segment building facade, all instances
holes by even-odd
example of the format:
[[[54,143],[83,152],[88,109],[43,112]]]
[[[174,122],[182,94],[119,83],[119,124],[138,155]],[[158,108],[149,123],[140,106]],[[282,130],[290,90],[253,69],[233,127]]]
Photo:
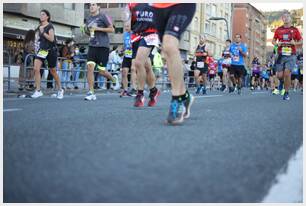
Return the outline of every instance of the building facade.
[[[51,17],[51,21],[55,28],[55,33],[57,37],[58,44],[62,44],[65,40],[65,39],[74,37],[75,30],[79,30],[80,25],[83,24],[84,14],[84,4],[68,3],[58,3],[54,4],[46,3],[4,3],[3,6],[3,40],[4,44],[3,46],[4,50],[9,52],[12,58],[15,54],[23,49],[23,40],[28,30],[37,28],[39,24],[39,18],[41,9],[47,9],[50,13]]]
[[[266,49],[267,31],[267,21],[264,15],[258,10],[249,3],[235,3],[233,13],[233,27],[232,38],[234,38],[235,34],[241,34],[242,38],[242,42],[246,43],[248,47],[248,56],[246,59],[246,65],[249,69],[252,61],[254,57],[258,57],[261,64],[262,63],[266,63],[267,55]]]
[[[229,37],[227,36],[231,34],[232,14],[232,3],[210,3],[204,4],[198,2],[196,12],[194,16],[193,20],[190,26],[191,28],[190,52],[189,55],[192,59],[195,50],[199,42],[199,35],[204,34],[207,38],[207,42],[215,58],[220,58],[223,50],[225,46],[225,42]],[[210,20],[211,17],[219,18],[223,18],[227,20],[228,26],[225,20]]]

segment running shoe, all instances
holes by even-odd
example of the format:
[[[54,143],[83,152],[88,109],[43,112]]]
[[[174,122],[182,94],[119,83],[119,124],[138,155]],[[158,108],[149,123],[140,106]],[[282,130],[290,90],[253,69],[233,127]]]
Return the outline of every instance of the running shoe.
[[[63,99],[64,95],[64,90],[62,89],[58,91],[57,94],[57,99]]]
[[[120,97],[131,96],[126,90],[123,90],[120,95]]]
[[[283,97],[285,93],[285,89],[282,89],[280,93]]]
[[[278,89],[274,89],[272,92],[273,95],[278,95],[280,93]]]
[[[131,89],[129,93],[130,96],[136,97],[137,93],[137,90],[133,89]]]
[[[250,89],[253,90],[254,90],[254,87],[252,85]]]
[[[189,94],[189,97],[184,101],[184,105],[186,110],[184,114],[184,118],[187,119],[190,117],[190,110],[191,106],[193,103],[195,99],[196,98],[192,96],[194,95]]]
[[[238,88],[237,92],[238,90],[238,95],[241,95],[241,88]]]
[[[169,124],[175,125],[183,123],[184,119],[184,115],[186,111],[186,109],[183,102],[179,102],[178,100],[172,100],[170,104],[169,113],[166,121],[167,121],[168,125]]]
[[[288,92],[285,92],[283,98],[283,100],[290,100],[290,98]]]
[[[229,87],[229,93],[231,93],[235,91],[234,87]]]
[[[203,86],[202,88],[202,94],[205,95],[207,94],[206,90]]]
[[[200,86],[198,86],[196,92],[197,95],[200,94],[202,87]]]
[[[137,94],[135,98],[134,106],[137,107],[144,107],[145,98],[143,94]]]
[[[31,95],[31,98],[38,98],[44,95],[43,94],[41,91],[34,90],[36,91],[32,94],[34,95]]]
[[[95,100],[96,100],[96,96],[93,92],[89,91],[86,96],[85,99],[86,100],[90,101]]]
[[[156,105],[158,96],[160,96],[160,92],[157,88],[156,91],[152,93],[150,92],[149,96],[150,100],[149,99],[148,106],[151,107],[152,107]]]

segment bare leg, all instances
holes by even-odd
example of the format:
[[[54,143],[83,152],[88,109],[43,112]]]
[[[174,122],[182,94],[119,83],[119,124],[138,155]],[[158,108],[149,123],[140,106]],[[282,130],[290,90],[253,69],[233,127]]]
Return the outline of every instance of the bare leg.
[[[186,90],[183,78],[184,74],[183,69],[183,67],[179,50],[179,41],[176,37],[166,34],[163,37],[163,51],[167,61],[167,65],[170,79],[171,83],[171,91],[173,96],[179,96],[185,94]]]
[[[41,88],[40,89],[41,83],[41,77],[40,70],[42,65],[42,61],[38,59],[35,59],[34,62],[34,69],[35,85],[36,89],[38,92]]]

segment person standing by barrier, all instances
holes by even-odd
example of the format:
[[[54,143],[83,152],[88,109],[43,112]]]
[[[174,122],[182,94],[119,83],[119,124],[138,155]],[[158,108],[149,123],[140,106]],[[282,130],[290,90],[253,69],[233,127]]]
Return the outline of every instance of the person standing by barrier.
[[[284,24],[283,26],[276,28],[274,36],[272,42],[273,45],[278,45],[278,57],[276,61],[276,66],[277,76],[280,82],[279,84],[279,88],[280,92],[284,87],[285,92],[284,93],[283,100],[290,100],[289,95],[289,89],[291,85],[291,72],[294,67],[296,63],[296,46],[302,44],[302,37],[299,31],[296,27],[292,26],[292,22],[290,14],[286,12],[282,16],[282,20]]]
[[[36,89],[34,93],[31,97],[36,98],[43,96],[41,89],[41,81],[40,70],[44,61],[47,60],[50,71],[56,82],[57,90],[58,88],[57,97],[58,99],[62,99],[64,96],[64,91],[61,87],[61,83],[56,71],[57,61],[57,50],[55,33],[53,25],[50,23],[51,17],[49,11],[45,10],[41,10],[40,15],[40,24],[36,30],[35,41],[35,51],[36,55],[35,56],[34,65],[35,83]]]
[[[162,50],[164,55],[166,59],[169,75],[171,83],[171,89],[172,97],[168,114],[166,121],[169,124],[174,125],[183,123],[184,119],[189,118],[190,114],[190,108],[194,100],[193,96],[189,94],[188,90],[186,88],[183,77],[183,67],[180,54],[179,47],[179,41],[181,36],[191,22],[195,12],[196,8],[196,3],[184,3],[180,4],[176,3],[154,3],[150,5],[152,5],[155,9],[156,14],[155,17],[155,23],[157,27],[160,37],[162,41]]]
[[[64,59],[62,61],[62,80],[61,78],[62,84],[64,89],[70,89],[69,85],[71,73],[72,68],[71,67],[74,54],[73,47],[74,43],[73,39],[67,39],[63,48],[61,54]]]
[[[114,81],[116,80],[112,76],[106,69],[109,53],[109,40],[108,33],[114,32],[114,28],[109,18],[105,14],[99,13],[100,6],[96,3],[90,3],[90,16],[86,20],[86,25],[84,29],[86,34],[90,36],[89,47],[87,58],[87,76],[89,91],[86,96],[84,100],[96,100],[96,96],[94,92],[94,70],[97,65],[99,73],[105,77]]]
[[[34,47],[35,39],[35,32],[34,30],[30,30],[26,33],[25,37],[23,47],[24,45],[23,54],[23,68],[21,68],[19,75],[20,86],[21,88],[25,87],[24,83],[26,83],[26,80],[32,80],[34,75],[33,70],[26,67],[31,67],[31,66],[33,63],[33,56],[29,56],[27,55],[31,55],[35,53],[35,45]],[[33,83],[27,83],[27,85],[28,85],[26,89],[32,89],[33,87]],[[26,72],[24,70],[25,68]],[[25,77],[24,75],[25,73]]]
[[[72,78],[74,89],[78,89],[78,82],[80,74],[81,65],[82,61],[81,59],[82,59],[80,51],[80,49],[79,45],[76,44],[74,48],[73,47],[74,52],[73,59],[73,65]]]

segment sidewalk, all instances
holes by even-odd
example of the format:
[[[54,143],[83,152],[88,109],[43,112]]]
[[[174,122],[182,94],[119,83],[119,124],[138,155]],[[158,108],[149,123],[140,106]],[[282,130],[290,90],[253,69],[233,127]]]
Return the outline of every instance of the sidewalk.
[[[10,84],[10,89],[8,92],[8,82],[4,82],[3,80],[3,98],[8,98],[17,97],[24,94],[27,95],[32,94],[34,91],[23,89],[25,90],[19,91],[18,87],[19,89],[18,79],[14,78],[12,78]],[[74,89],[71,85],[71,89],[66,90],[65,93],[66,94],[83,94],[85,95],[88,90],[87,87],[87,82],[86,85],[85,89],[84,87],[84,83],[78,83],[78,85],[79,89]],[[46,82],[42,82],[41,87],[41,88],[43,92],[46,96],[54,94],[56,91],[53,87],[53,89],[46,88]],[[103,89],[99,89],[94,91],[98,94],[101,93],[118,93],[121,91],[119,90],[116,91],[111,89],[107,90]]]

